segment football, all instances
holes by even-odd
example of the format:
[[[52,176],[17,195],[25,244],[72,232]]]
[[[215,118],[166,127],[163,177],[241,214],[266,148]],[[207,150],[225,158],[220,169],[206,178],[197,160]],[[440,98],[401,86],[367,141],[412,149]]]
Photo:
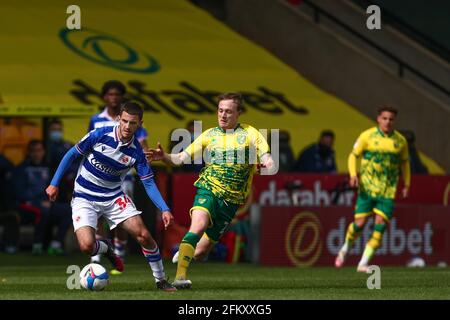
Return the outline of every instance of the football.
[[[80,283],[82,287],[88,290],[97,291],[103,290],[108,284],[109,275],[106,270],[101,264],[92,263],[85,266],[80,273]]]

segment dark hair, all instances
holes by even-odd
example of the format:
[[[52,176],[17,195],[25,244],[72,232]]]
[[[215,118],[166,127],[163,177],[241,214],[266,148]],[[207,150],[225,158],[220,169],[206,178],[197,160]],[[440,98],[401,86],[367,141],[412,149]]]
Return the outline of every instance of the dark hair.
[[[57,118],[52,118],[49,122],[49,127],[55,124],[57,124],[63,126],[63,121],[62,123],[61,119]]]
[[[33,147],[40,144],[41,145],[44,147],[43,141],[38,139],[33,139],[28,142],[27,149],[29,150]]]
[[[109,90],[113,89],[117,89],[120,93],[122,95],[124,95],[126,93],[126,89],[125,85],[121,82],[117,80],[111,80],[106,82],[105,82],[102,88],[101,94],[103,96],[107,94]]]
[[[395,108],[390,106],[385,105],[378,108],[378,115],[379,115],[383,112],[388,112],[393,113],[396,117],[398,113],[398,110]]]
[[[322,138],[326,136],[328,136],[334,138],[335,136],[334,132],[331,130],[323,130],[320,135],[320,138]]]
[[[237,110],[240,111],[242,110],[243,105],[244,101],[242,95],[239,93],[223,93],[225,94],[221,94],[218,98],[218,102],[220,103],[220,101],[225,100],[232,100],[237,106]]]
[[[139,118],[139,120],[142,120],[143,116],[143,110],[140,105],[134,102],[124,102],[126,103],[122,104],[119,115],[121,115],[124,111],[131,115],[137,115]]]

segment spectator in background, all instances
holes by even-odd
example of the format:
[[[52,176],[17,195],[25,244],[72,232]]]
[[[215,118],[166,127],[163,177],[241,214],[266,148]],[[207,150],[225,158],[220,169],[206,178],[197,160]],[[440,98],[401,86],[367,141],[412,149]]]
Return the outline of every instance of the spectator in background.
[[[410,164],[411,174],[427,174],[429,173],[427,168],[422,162],[419,156],[418,151],[415,145],[415,135],[413,131],[409,130],[400,130],[400,132],[406,139],[408,143],[409,156],[409,160]]]
[[[13,209],[17,206],[13,201],[13,196],[11,188],[12,175],[14,168],[14,166],[7,158],[0,154],[0,225],[4,226],[3,238],[1,242],[3,244],[4,248],[7,253],[15,253],[17,250],[14,239],[16,232],[18,221],[17,213]]]
[[[336,173],[337,169],[336,167],[335,154],[333,147],[335,136],[334,132],[330,130],[325,130],[321,132],[320,137],[318,143],[315,143],[305,148],[300,154],[296,163],[294,167],[294,171],[298,172],[319,173]]]
[[[280,130],[279,135],[279,172],[289,172],[292,170],[295,163],[295,159],[294,154],[290,145],[290,135],[288,131],[284,130]]]
[[[49,251],[50,254],[62,254],[65,236],[71,222],[71,211],[69,203],[57,203],[51,204],[46,195],[45,190],[50,181],[50,168],[45,159],[45,150],[42,141],[38,140],[31,140],[28,145],[26,159],[14,170],[14,178],[12,186],[18,205],[18,210],[21,223],[27,224],[32,222],[35,226],[32,250],[33,254],[42,254],[46,228],[48,224],[54,222],[58,224],[58,233],[54,240],[50,242]]]

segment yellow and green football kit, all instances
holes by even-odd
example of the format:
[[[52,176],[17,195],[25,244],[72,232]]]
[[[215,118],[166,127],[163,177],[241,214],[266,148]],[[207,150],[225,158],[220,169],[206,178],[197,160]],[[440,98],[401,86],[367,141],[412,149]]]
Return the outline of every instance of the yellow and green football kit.
[[[208,212],[211,222],[206,234],[213,242],[218,240],[234,217],[239,206],[244,203],[250,191],[254,172],[260,157],[269,152],[269,147],[263,135],[253,127],[245,124],[238,124],[236,128],[228,132],[219,127],[208,129],[203,133],[185,150],[193,160],[202,154],[206,165],[199,174],[199,178],[194,184],[197,188],[197,193],[195,197],[193,206],[190,211],[200,208]]]
[[[264,154],[269,152],[269,147],[263,135],[254,128],[245,124],[238,124],[235,129],[226,131],[219,127],[208,129],[197,138],[185,151],[193,160],[202,155],[206,165],[199,174],[199,179],[193,184],[198,188],[190,213],[197,208],[207,212],[210,218],[210,223],[203,236],[213,243],[217,242],[228,227],[234,217],[239,206],[244,203],[250,191],[253,177],[256,168],[256,164]],[[188,267],[194,256],[196,245],[200,240],[200,236],[192,232],[187,232],[182,241],[179,248],[179,255],[175,282],[185,282]]]
[[[365,217],[374,213],[382,217],[384,221],[389,222],[393,216],[394,202],[399,175],[402,173],[405,185],[409,187],[410,183],[410,172],[407,140],[395,130],[389,136],[382,132],[377,126],[363,132],[357,140],[349,157],[348,163],[351,178],[357,176],[357,168],[356,159],[361,158],[359,185],[358,195],[355,210],[355,218]],[[361,260],[358,266],[363,271],[380,246],[386,227],[386,223],[375,223],[373,232],[365,247]],[[344,245],[341,249],[336,261],[337,265],[342,263],[342,257],[346,255],[363,230],[363,226],[359,226],[355,221],[348,226]]]
[[[372,214],[372,211],[381,216],[388,222],[392,217],[394,206],[394,200],[398,181],[401,171],[403,171],[405,184],[409,186],[410,181],[409,158],[407,140],[399,133],[395,130],[389,135],[384,134],[378,127],[374,127],[363,132],[357,140],[349,157],[349,170],[351,176],[356,176],[356,159],[362,157],[361,161],[358,196],[356,203],[355,216],[360,217]]]

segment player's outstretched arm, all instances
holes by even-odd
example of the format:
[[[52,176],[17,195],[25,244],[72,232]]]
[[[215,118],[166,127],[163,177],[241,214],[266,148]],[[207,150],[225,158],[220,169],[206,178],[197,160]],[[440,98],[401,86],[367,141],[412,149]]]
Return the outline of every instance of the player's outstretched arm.
[[[188,156],[189,155],[184,152],[179,153],[175,154],[171,154],[165,153],[159,141],[157,144],[157,148],[155,149],[148,149],[144,151],[145,156],[148,163],[152,163],[150,162],[155,161],[161,160],[166,163],[173,166],[181,166],[188,157]]]
[[[350,176],[349,185],[353,188],[358,187],[359,183],[358,177],[357,174],[357,158],[353,152],[351,153],[350,154],[348,160],[348,168]]]
[[[45,191],[50,201],[55,201],[57,197],[59,188],[58,187],[61,180],[67,170],[71,165],[73,161],[82,156],[77,150],[75,146],[70,149],[66,153],[58,167],[57,171],[56,171],[50,184]]]
[[[169,208],[162,197],[156,185],[154,178],[148,178],[150,179],[141,180],[147,193],[149,197],[155,205],[162,213],[162,219],[164,223],[164,226],[167,230],[167,227],[173,224],[174,218],[171,213]]]
[[[410,168],[410,164],[409,160],[406,160],[401,163],[401,169],[404,186],[401,192],[403,198],[407,198],[409,194],[410,183],[411,177]]]

